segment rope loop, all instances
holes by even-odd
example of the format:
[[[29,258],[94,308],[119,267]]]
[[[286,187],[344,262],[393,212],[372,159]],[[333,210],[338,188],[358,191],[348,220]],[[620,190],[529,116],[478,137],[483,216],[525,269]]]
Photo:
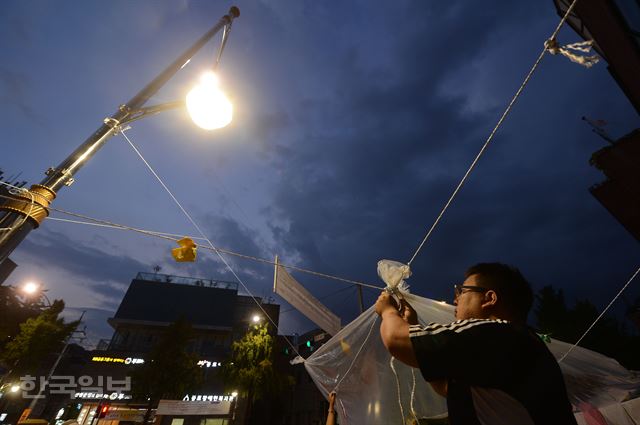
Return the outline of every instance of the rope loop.
[[[550,54],[555,55],[561,52],[560,51],[559,45],[555,37],[552,38],[550,38],[544,42],[544,47]]]

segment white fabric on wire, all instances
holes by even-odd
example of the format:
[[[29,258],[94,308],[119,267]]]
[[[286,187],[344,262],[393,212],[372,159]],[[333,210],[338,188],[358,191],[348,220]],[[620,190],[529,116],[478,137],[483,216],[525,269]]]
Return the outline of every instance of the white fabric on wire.
[[[378,332],[371,333],[372,326],[379,322],[373,307],[371,307],[324,344],[305,361],[305,367],[321,392],[327,394],[335,388],[336,381],[340,383],[337,399],[344,403],[343,415],[339,418],[341,425],[386,425],[392,423],[399,423],[398,418],[405,413],[400,406],[414,404],[412,409],[419,418],[436,418],[446,414],[446,401],[435,392],[418,373],[414,390],[399,395],[393,370],[389,366],[391,357],[383,344]],[[572,356],[567,357],[560,364],[565,380],[571,403],[577,407],[586,402],[598,408],[614,405],[621,402],[640,387],[640,377],[624,368],[613,359],[578,346],[573,348]],[[454,321],[454,307],[448,304],[410,294],[403,295],[417,312],[422,325],[432,322],[445,324]],[[394,366],[400,383],[412,381],[415,369],[395,361]],[[552,339],[547,346],[557,359],[563,356],[572,345]],[[358,353],[349,349],[345,350],[345,344],[350,347],[359,347]]]

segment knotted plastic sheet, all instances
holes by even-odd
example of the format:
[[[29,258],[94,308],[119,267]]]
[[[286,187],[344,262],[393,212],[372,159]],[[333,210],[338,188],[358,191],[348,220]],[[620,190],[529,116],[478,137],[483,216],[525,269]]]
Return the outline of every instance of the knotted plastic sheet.
[[[435,417],[446,414],[446,402],[444,398],[436,394],[431,387],[422,377],[419,371],[394,360],[394,366],[398,376],[397,382],[390,365],[391,357],[382,343],[379,330],[380,320],[372,306],[327,342],[305,361],[305,367],[321,392],[326,396],[339,384],[336,405],[340,424],[349,425],[373,425],[404,424],[406,420],[413,418],[411,411],[411,397],[414,374],[416,383],[413,407],[418,417]],[[450,323],[453,319],[453,306],[408,294],[403,295],[414,308],[420,318],[428,318],[431,322]],[[399,396],[402,403],[402,411],[398,400]],[[401,389],[398,395],[398,382]]]
[[[398,377],[397,381],[390,364],[391,357],[382,343],[379,331],[380,321],[372,306],[327,342],[305,361],[305,367],[319,389],[326,396],[337,387],[338,395],[336,405],[339,422],[343,425],[381,425],[410,423],[413,418],[436,418],[446,414],[446,400],[434,392],[430,385],[424,381],[419,371],[394,360],[394,366]],[[576,412],[589,405],[598,408],[614,405],[628,398],[640,385],[640,379],[636,374],[627,370],[614,360],[598,353],[577,346],[560,365],[564,375],[571,402]],[[454,321],[454,306],[405,293],[405,297],[417,312],[421,324],[436,323],[446,324]],[[572,345],[552,339],[548,347],[557,359],[561,358]],[[411,397],[414,375],[415,379],[415,397]]]

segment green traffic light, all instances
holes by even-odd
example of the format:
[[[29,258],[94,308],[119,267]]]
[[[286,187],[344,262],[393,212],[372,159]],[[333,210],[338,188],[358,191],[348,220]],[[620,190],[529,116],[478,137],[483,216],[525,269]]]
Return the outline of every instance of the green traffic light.
[[[306,341],[306,346],[310,348],[311,346],[311,341],[309,340]]]

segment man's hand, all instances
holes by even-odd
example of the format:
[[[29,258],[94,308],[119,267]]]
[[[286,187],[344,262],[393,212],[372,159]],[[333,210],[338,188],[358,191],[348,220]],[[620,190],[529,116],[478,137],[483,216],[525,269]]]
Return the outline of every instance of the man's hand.
[[[398,310],[398,305],[390,293],[384,291],[379,297],[375,305],[375,312],[382,317],[380,328],[380,333],[382,341],[385,347],[393,357],[406,364],[412,367],[418,367],[409,334],[409,324],[403,317]]]
[[[385,289],[381,294],[377,300],[375,304],[375,310],[378,315],[382,316],[385,312],[390,311],[398,311],[398,307],[397,303],[390,293],[389,294]]]
[[[410,325],[414,325],[418,324],[418,319],[416,311],[412,307],[404,298],[400,298],[400,303],[401,309],[400,313],[403,319]]]
[[[336,423],[336,412],[334,408],[334,405],[336,397],[336,392],[332,391],[328,396],[329,403],[329,407],[327,416],[326,425],[335,425]]]

